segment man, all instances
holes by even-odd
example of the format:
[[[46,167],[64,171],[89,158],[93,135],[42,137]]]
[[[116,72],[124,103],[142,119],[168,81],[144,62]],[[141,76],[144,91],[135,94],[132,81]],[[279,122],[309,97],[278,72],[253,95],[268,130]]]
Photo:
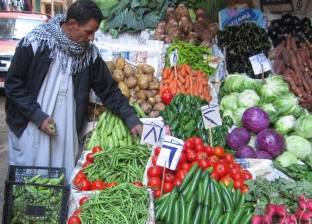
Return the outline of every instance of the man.
[[[54,18],[48,22],[36,28],[20,41],[10,66],[5,87],[7,99],[6,104],[6,120],[9,127],[9,158],[10,164],[23,165],[65,167],[68,179],[75,165],[75,158],[78,153],[78,137],[82,130],[87,113],[87,107],[89,94],[91,87],[106,107],[110,109],[121,118],[134,135],[142,135],[142,126],[133,109],[129,104],[127,98],[123,96],[116,83],[112,78],[107,66],[101,58],[98,49],[91,43],[98,28],[103,16],[100,10],[92,0],[78,0],[70,6],[66,17],[62,15]]]

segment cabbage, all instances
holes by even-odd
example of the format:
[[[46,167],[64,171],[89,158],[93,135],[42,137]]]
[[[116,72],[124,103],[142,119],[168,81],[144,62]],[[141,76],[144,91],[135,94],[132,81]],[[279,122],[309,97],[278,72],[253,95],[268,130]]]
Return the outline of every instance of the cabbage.
[[[289,93],[279,97],[278,99],[273,102],[273,106],[275,107],[279,114],[280,115],[289,115],[295,112],[296,112],[298,106],[298,100],[293,93]]]
[[[308,154],[312,153],[312,149],[311,144],[309,141],[304,138],[300,136],[295,135],[291,135],[291,136],[286,137],[286,150],[294,154],[297,158],[304,159]]]
[[[271,159],[271,160],[273,159],[272,155],[267,152],[262,150],[259,150],[255,152],[256,158],[261,159]]]
[[[308,113],[301,115],[296,122],[295,127],[295,133],[300,136],[304,138],[308,139],[312,138],[312,115]]]
[[[255,158],[256,154],[255,155],[255,150],[251,147],[247,145],[244,146],[238,149],[237,153],[236,154],[237,157],[240,158]]]
[[[275,124],[275,130],[280,133],[284,135],[285,135],[294,129],[294,128],[296,121],[295,117],[292,115],[288,115],[286,116],[280,117],[278,121]]]
[[[238,108],[237,101],[239,93],[232,93],[232,94],[224,96],[221,100],[220,105],[221,110],[236,110]]]
[[[262,130],[268,127],[270,123],[268,114],[260,108],[258,107],[253,107],[248,109],[243,113],[242,121],[243,125],[243,126],[247,128],[249,130],[254,133],[257,133]]]
[[[240,108],[239,108],[233,112],[233,120],[234,124],[238,126],[242,126],[242,117],[244,113],[246,110],[247,109],[242,107]]]
[[[238,106],[240,107],[244,107],[249,108],[257,105],[260,99],[260,98],[257,93],[253,90],[248,89],[246,90],[245,90],[241,93],[239,95],[237,99],[238,101]]]
[[[264,80],[264,83],[261,87],[259,91],[262,99],[263,99],[264,102],[271,102],[276,99],[280,97],[279,96],[283,95],[288,92],[289,92],[288,84],[283,80],[282,76],[278,75],[275,75],[268,77]]]
[[[256,149],[259,150],[263,150],[269,153],[273,158],[279,155],[284,151],[285,147],[285,141],[284,137],[272,129],[265,129],[263,130],[257,134],[256,139]]]
[[[234,128],[231,133],[227,134],[226,138],[226,142],[227,146],[228,146],[232,149],[239,149],[239,148],[244,146],[249,142],[250,138],[250,134],[248,130],[244,128]]]
[[[227,116],[231,117],[231,118],[234,122],[234,116],[232,111],[230,110],[225,110],[223,113],[222,117],[225,118]]]
[[[287,167],[292,164],[297,163],[298,161],[295,155],[287,151],[286,151],[281,154],[281,155],[276,158],[276,162],[277,160],[281,165],[283,167]]]
[[[269,104],[265,104],[261,106],[260,105],[261,109],[263,109],[269,116],[269,118],[271,123],[275,123],[278,120],[279,116],[277,111],[271,103]]]
[[[252,89],[256,90],[260,84],[254,79],[252,79],[247,76],[243,74],[236,74],[238,73],[230,75],[225,79],[224,84],[222,90],[225,94],[228,94],[234,92],[241,92],[246,89]]]

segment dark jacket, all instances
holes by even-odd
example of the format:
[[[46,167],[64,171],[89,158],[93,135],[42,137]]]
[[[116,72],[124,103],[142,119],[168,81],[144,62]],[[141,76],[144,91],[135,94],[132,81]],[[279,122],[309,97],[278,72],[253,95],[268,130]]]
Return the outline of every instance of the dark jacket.
[[[37,102],[37,98],[40,88],[47,73],[52,59],[49,58],[50,52],[47,46],[43,51],[38,51],[34,54],[31,44],[27,47],[19,45],[12,60],[5,85],[6,98],[6,121],[10,129],[14,132],[16,136],[20,137],[27,126],[28,122],[32,120],[39,128],[48,115],[41,110],[40,106]],[[73,75],[74,91],[76,106],[76,125],[78,135],[82,131],[87,114],[87,108],[90,90],[92,88],[97,96],[100,98],[104,106],[108,108],[125,122],[129,129],[140,123],[139,119],[136,115],[133,109],[129,104],[127,98],[123,96],[116,83],[112,78],[108,69],[104,61],[99,56],[94,62],[80,72]]]

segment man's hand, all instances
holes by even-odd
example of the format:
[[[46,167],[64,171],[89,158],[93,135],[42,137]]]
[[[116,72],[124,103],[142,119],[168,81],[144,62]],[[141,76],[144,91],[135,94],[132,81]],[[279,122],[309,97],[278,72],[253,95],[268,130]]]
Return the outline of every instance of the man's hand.
[[[49,117],[45,120],[44,120],[40,127],[40,130],[47,134],[47,135],[54,136],[56,135],[56,130],[55,123],[52,117]]]
[[[143,130],[143,125],[139,124],[139,125],[134,126],[131,130],[132,135],[135,137],[141,137]]]

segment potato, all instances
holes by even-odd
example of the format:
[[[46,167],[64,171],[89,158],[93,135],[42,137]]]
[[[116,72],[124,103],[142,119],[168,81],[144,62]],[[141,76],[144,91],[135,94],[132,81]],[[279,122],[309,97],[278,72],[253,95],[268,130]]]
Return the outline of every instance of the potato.
[[[151,74],[145,74],[148,76],[149,82],[152,82],[154,78],[155,77]]]
[[[131,77],[135,75],[135,71],[130,64],[126,63],[123,69],[124,73],[125,73],[126,77]]]
[[[159,111],[152,111],[147,115],[151,118],[155,118],[159,117],[160,114]]]
[[[143,75],[143,71],[139,68],[137,67],[135,71],[135,76],[138,80],[139,76]]]
[[[154,97],[156,95],[152,92],[154,91],[149,90],[145,90],[145,93],[148,98],[150,97]]]
[[[147,74],[151,74],[153,75],[155,71],[155,70],[151,65],[145,64],[140,64],[139,63],[138,68],[142,70],[143,73]]]
[[[123,69],[124,67],[126,62],[125,62],[124,58],[120,57],[118,57],[115,62],[116,69],[124,70]]]
[[[125,82],[126,84],[129,88],[133,88],[137,85],[137,81],[135,77],[130,77],[128,78],[127,78]]]
[[[137,102],[137,98],[135,96],[131,96],[129,99],[129,103],[131,104],[135,104],[133,103]]]
[[[157,111],[163,111],[165,109],[165,105],[162,103],[158,103],[154,105],[153,109]]]
[[[152,105],[152,106],[156,104],[156,99],[153,97],[149,97],[147,100],[148,103]]]
[[[151,81],[150,86],[149,88],[153,90],[158,90],[160,86],[159,83],[152,82]]]
[[[110,72],[113,73],[114,70],[116,69],[115,65],[113,61],[107,61],[106,64]]]
[[[145,114],[149,114],[152,110],[152,106],[149,104],[145,102],[140,105]]]
[[[145,101],[147,98],[147,97],[144,90],[140,90],[137,94],[137,97],[140,99]]]
[[[149,77],[146,75],[140,75],[138,78],[138,84],[141,90],[142,89],[148,89],[150,84]]]
[[[160,95],[157,94],[155,97],[156,103],[161,103],[162,101]]]
[[[159,92],[159,90],[149,90],[152,92],[153,96],[156,96]]]
[[[122,80],[121,82],[119,82],[118,86],[122,93],[124,95],[129,98],[130,94],[129,88],[127,86]]]
[[[140,91],[140,87],[138,86],[136,86],[135,89],[136,92],[139,92]]]
[[[129,90],[130,96],[131,97],[132,97],[136,96],[136,92],[135,89],[131,89]]]
[[[113,76],[112,74],[113,79],[117,82],[120,82],[124,80],[124,74],[122,70],[116,69],[113,71]]]

